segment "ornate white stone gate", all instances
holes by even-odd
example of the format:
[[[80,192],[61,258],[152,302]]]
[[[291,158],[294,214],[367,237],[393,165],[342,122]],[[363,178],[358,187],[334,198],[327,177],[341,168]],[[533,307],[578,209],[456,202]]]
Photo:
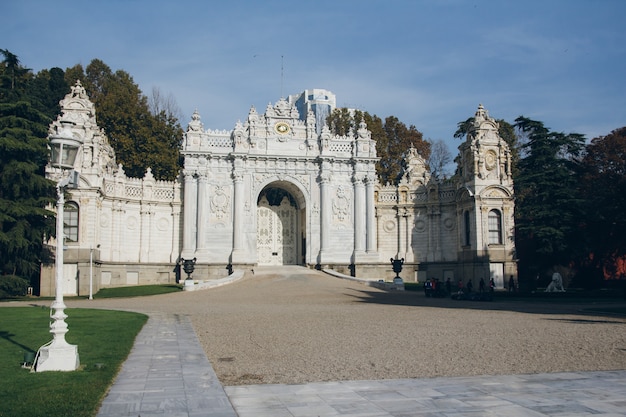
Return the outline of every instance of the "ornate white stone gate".
[[[156,181],[149,168],[143,178],[129,178],[115,160],[115,153],[96,122],[95,109],[79,82],[61,103],[62,113],[50,127],[51,135],[70,121],[72,133],[84,141],[74,166],[80,173],[79,188],[70,190],[70,202],[78,207],[78,241],[69,243],[65,258],[66,272],[74,268],[79,296],[87,293],[93,272],[94,291],[101,287],[174,282],[179,260],[197,258],[195,278],[221,278],[229,271],[261,264],[298,264],[314,267],[327,267],[362,277],[393,278],[389,258],[405,258],[403,278],[436,278],[473,279],[516,275],[514,235],[514,203],[510,149],[498,133],[498,123],[479,105],[465,141],[459,147],[457,175],[444,181],[431,177],[426,161],[412,148],[404,154],[405,171],[398,185],[380,185],[376,175],[376,144],[364,123],[354,126],[346,136],[333,135],[322,122],[334,106],[334,95],[323,90],[309,91],[269,105],[261,115],[252,107],[243,122],[237,122],[232,130],[205,130],[197,112],[192,116],[180,148],[185,163],[181,177],[175,181]],[[43,265],[40,296],[54,294],[54,269]],[[59,173],[49,167],[47,177],[57,181]],[[69,285],[65,293],[75,293]]]
[[[257,211],[257,252],[259,265],[290,265],[299,263],[297,257],[298,245],[298,230],[297,213],[296,208],[292,205],[287,197],[283,197],[280,206],[271,206],[266,197],[264,195],[259,203]]]
[[[364,123],[347,136],[333,136],[325,125],[318,132],[315,113],[309,109],[303,118],[292,98],[268,106],[262,116],[252,107],[244,123],[239,122],[232,131],[204,130],[198,113],[194,114],[186,133],[181,152],[185,159],[184,172],[183,258],[197,258],[197,267],[219,268],[226,264],[230,266],[300,264],[311,266],[348,265],[365,261],[378,263],[374,202],[376,151],[374,142]],[[281,189],[289,196],[281,204],[281,199],[263,198],[266,189]],[[219,193],[221,203],[218,212],[215,204],[210,204]]]

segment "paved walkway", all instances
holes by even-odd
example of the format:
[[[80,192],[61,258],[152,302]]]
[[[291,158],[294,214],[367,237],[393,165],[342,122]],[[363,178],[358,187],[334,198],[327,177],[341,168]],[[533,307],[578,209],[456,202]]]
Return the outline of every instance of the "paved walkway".
[[[586,372],[509,376],[497,376],[367,381],[354,381],[319,383],[300,385],[262,385],[235,387],[227,387],[226,391],[240,417],[345,416],[361,417],[418,416],[428,417],[441,416],[497,416],[501,417],[534,416],[626,416],[626,371],[610,372]]]
[[[200,417],[249,417],[348,416],[354,417],[403,416],[508,416],[626,416],[626,371],[581,372],[527,375],[331,382],[294,385],[257,385],[222,387],[203,351],[187,316],[157,314],[152,315],[138,336],[132,351],[101,407],[98,417]]]
[[[237,415],[229,401],[196,336],[188,316],[160,314],[151,314],[148,321],[137,337],[131,353],[102,404],[97,417],[120,417],[124,416],[145,417],[157,416],[162,417],[236,417]]]

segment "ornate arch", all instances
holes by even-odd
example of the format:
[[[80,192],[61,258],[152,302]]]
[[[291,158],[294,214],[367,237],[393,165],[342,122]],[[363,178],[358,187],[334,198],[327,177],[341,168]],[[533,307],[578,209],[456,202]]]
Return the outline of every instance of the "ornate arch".
[[[258,181],[254,181],[253,193],[254,201],[257,201],[264,188],[271,184],[288,191],[294,198],[296,200],[298,209],[303,209],[309,206],[310,199],[309,190],[295,177],[291,175],[278,175],[272,175],[266,176],[259,181],[257,180],[260,178],[254,178]]]

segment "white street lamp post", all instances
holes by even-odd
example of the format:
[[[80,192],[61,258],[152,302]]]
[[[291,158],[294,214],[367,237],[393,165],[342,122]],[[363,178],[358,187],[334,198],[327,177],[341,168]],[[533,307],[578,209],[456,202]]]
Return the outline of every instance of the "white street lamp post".
[[[51,306],[51,317],[54,321],[50,325],[50,332],[53,336],[53,340],[40,348],[37,353],[33,369],[38,372],[45,371],[73,371],[79,367],[79,357],[76,345],[68,344],[64,337],[69,329],[65,320],[67,316],[64,311],[66,307],[63,300],[63,267],[64,261],[63,257],[64,211],[64,191],[67,186],[72,185],[73,177],[70,173],[69,177],[61,178],[57,185],[56,251],[55,260],[55,282],[56,288],[55,299]],[[69,126],[62,122],[65,126],[55,135],[50,136],[51,156],[51,165],[62,170],[72,169],[77,152],[82,142],[75,138]]]
[[[93,299],[93,248],[90,248],[90,271],[89,290],[89,295],[88,299],[91,300]]]

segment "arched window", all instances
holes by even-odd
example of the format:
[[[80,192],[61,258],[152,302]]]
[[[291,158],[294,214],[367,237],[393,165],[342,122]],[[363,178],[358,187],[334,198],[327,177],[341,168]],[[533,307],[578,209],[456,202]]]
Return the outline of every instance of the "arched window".
[[[494,209],[490,211],[488,216],[489,238],[489,244],[502,244],[502,217],[499,211]]]
[[[470,215],[469,211],[466,210],[464,213],[464,234],[465,232],[464,241],[464,245],[467,246],[471,246],[470,233]]]
[[[71,202],[67,202],[64,207],[64,233],[66,242],[78,242],[79,211],[77,203]]]

